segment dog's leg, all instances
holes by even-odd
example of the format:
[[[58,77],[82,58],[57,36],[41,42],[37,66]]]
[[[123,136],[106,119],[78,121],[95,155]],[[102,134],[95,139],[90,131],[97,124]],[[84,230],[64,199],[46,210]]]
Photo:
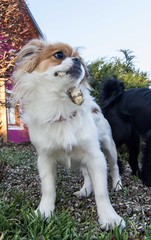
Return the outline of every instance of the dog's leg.
[[[86,196],[88,197],[91,193],[93,189],[92,188],[91,180],[88,172],[86,168],[83,167],[81,168],[84,179],[84,183],[82,187],[79,191],[78,191],[73,194],[79,197],[86,197]]]
[[[117,152],[115,144],[112,138],[107,135],[105,136],[103,136],[102,140],[102,144],[101,144],[103,152],[104,152],[106,156],[109,163],[110,169],[110,173],[112,180],[112,185],[113,189],[117,190],[117,191],[122,189],[122,185],[121,178],[119,172],[119,168],[117,162]]]
[[[45,216],[46,218],[50,216],[53,212],[55,208],[56,192],[56,164],[54,159],[48,157],[50,156],[46,155],[40,155],[38,158],[38,168],[41,181],[41,189],[42,195],[40,203],[36,211],[38,211],[39,210],[41,214]]]
[[[132,170],[132,174],[137,176],[137,174],[140,178],[140,171],[138,163],[138,157],[140,150],[140,139],[138,133],[133,129],[132,135],[131,136],[128,140],[126,144],[127,148],[128,148],[129,156],[129,163]]]
[[[120,190],[122,187],[121,178],[119,172],[119,168],[117,162],[117,152],[115,144],[113,140],[112,135],[111,128],[108,122],[104,117],[100,110],[96,113],[93,113],[93,117],[95,121],[99,135],[99,140],[101,144],[101,147],[106,156],[110,166],[110,171],[112,179],[112,185],[115,190]]]
[[[111,229],[115,227],[115,225],[119,226],[120,224],[121,228],[125,228],[125,223],[123,219],[116,213],[111,204],[109,199],[107,185],[107,166],[105,158],[103,153],[102,152],[97,150],[98,149],[93,149],[94,151],[90,153],[86,156],[84,158],[92,183],[95,195],[96,204],[99,217],[99,221],[102,229],[106,229],[107,230]]]
[[[143,153],[142,164],[142,178],[143,182],[146,186],[151,187],[151,130],[150,133],[149,131],[150,135],[148,134],[150,136],[147,136],[145,149],[144,149]]]

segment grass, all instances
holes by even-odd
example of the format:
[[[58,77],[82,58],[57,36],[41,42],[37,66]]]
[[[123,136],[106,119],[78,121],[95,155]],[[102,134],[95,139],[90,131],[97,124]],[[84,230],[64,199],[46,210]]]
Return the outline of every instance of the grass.
[[[16,199],[10,204],[1,204],[1,213],[0,218],[1,226],[1,230],[4,234],[4,239],[10,240],[14,239],[15,240],[19,240],[28,239],[32,240],[55,239],[70,239],[69,237],[70,235],[72,240],[74,236],[76,236],[74,223],[71,220],[69,214],[65,211],[63,211],[60,215],[53,217],[52,218],[49,222],[45,220],[39,215],[38,217],[34,215],[33,209],[27,204],[26,204],[24,200],[22,198],[22,204],[21,202],[21,198],[16,196]],[[18,206],[17,205],[19,201],[22,205]],[[14,210],[17,208],[16,212]]]
[[[35,217],[34,210],[38,204],[40,196],[39,185],[39,181],[36,164],[36,153],[31,145],[21,146],[13,145],[7,146],[7,145],[0,148],[0,160],[1,166],[4,165],[3,177],[0,184],[1,191],[0,196],[0,240],[81,240],[91,240],[95,239],[102,240],[151,240],[151,224],[146,226],[144,221],[144,226],[143,231],[140,232],[137,225],[133,219],[126,217],[127,225],[126,229],[120,232],[119,228],[116,228],[112,231],[106,232],[100,230],[97,220],[97,215],[93,195],[91,198],[79,200],[70,193],[78,189],[81,184],[82,180],[73,175],[68,177],[64,170],[59,170],[60,174],[58,180],[56,207],[55,215],[48,221],[43,218],[39,215]],[[123,190],[122,197],[127,199],[130,191],[126,185]],[[121,193],[111,193],[110,196],[113,201]],[[133,179],[133,181],[137,181],[137,179]],[[74,189],[70,188],[74,185]]]
[[[70,239],[89,239],[102,239],[109,240],[114,239],[125,240],[129,238],[126,232],[121,233],[117,227],[113,232],[106,233],[106,232],[99,233],[94,236],[94,227],[96,226],[91,225],[89,229],[85,230],[82,235],[78,233],[78,227],[79,223],[74,221],[68,211],[62,209],[61,213],[56,212],[56,213],[49,221],[44,219],[40,215],[36,217],[29,203],[27,204],[25,200],[25,195],[20,195],[15,194],[15,198],[14,201],[8,204],[8,203],[1,202],[0,207],[0,221],[1,233],[3,231],[4,239],[11,240],[26,240],[24,239],[33,240],[48,240],[52,239],[57,240],[61,239],[65,240]]]
[[[16,194],[16,199],[12,203],[8,204],[1,203],[0,208],[0,213],[1,231],[4,235],[4,239],[11,240],[26,240],[24,239],[33,240],[58,240],[63,239],[61,240],[73,239],[77,240],[83,239],[87,240],[92,239],[103,239],[108,240],[115,239],[124,240],[128,239],[128,235],[125,231],[121,234],[117,227],[113,232],[106,233],[106,232],[99,233],[94,236],[94,230],[93,232],[95,226],[92,225],[89,229],[85,230],[82,234],[78,232],[78,223],[74,221],[68,211],[63,210],[60,214],[56,213],[56,215],[52,217],[50,221],[44,220],[40,215],[35,217],[33,210],[26,202],[25,204],[24,196],[17,196]]]

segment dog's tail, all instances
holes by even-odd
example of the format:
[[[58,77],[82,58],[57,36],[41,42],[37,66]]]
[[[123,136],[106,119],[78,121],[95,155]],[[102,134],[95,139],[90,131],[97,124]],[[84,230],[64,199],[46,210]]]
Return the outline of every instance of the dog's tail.
[[[103,108],[108,106],[109,105],[113,104],[117,99],[122,96],[125,90],[125,87],[123,82],[115,78],[112,78],[112,79],[105,81],[105,83],[103,85],[102,89],[101,98],[102,106]]]

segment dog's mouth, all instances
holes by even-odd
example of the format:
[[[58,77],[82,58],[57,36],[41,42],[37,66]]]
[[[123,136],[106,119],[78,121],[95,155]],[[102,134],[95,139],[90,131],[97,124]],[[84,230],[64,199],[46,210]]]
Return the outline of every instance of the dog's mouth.
[[[79,59],[75,58],[72,59],[72,65],[67,69],[66,67],[66,70],[56,71],[54,74],[54,76],[58,76],[62,77],[66,75],[70,76],[71,79],[79,80],[80,78],[84,78],[85,72],[84,67],[82,65],[81,61]]]
[[[65,75],[69,75],[72,77],[70,78],[79,79],[82,73],[82,72],[81,68],[79,68],[71,67],[69,70],[65,71],[56,71],[54,74],[55,77],[59,76],[60,77],[64,77]]]
[[[79,79],[82,73],[82,70],[80,66],[76,66],[75,63],[66,73],[68,76],[69,74],[71,78],[75,79]]]
[[[54,73],[54,76],[57,77],[57,76],[62,77],[66,75],[68,73],[65,71],[58,71]]]

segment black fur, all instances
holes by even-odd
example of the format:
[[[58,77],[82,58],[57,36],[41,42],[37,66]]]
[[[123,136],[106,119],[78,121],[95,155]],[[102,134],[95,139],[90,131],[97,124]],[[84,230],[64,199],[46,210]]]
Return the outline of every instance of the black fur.
[[[138,164],[138,157],[140,150],[140,136],[144,139],[145,143],[145,148],[143,153],[141,174],[143,182],[146,186],[151,186],[151,89],[145,88],[138,88],[130,89],[126,91],[123,82],[116,79],[112,79],[107,81],[104,85],[102,92],[102,101],[103,99],[102,111],[104,115],[109,122],[111,126],[114,140],[118,149],[121,145],[126,144],[129,152],[129,163],[131,167],[133,175],[140,175],[140,172]]]

